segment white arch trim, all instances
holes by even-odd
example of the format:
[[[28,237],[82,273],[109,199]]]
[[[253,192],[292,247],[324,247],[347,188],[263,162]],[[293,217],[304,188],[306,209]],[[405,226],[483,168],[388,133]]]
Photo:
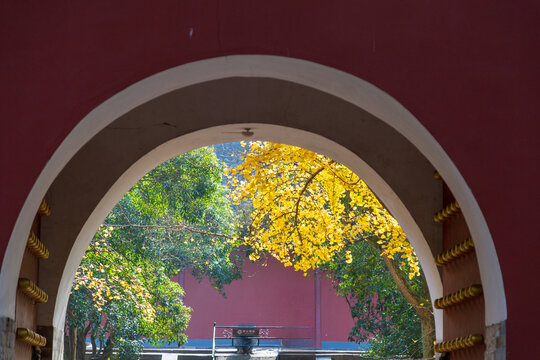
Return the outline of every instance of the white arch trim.
[[[6,251],[0,275],[0,316],[14,317],[16,285],[25,245],[23,240],[27,237],[32,221],[41,200],[56,177],[71,158],[91,138],[114,120],[139,105],[171,91],[202,82],[230,77],[261,77],[285,80],[307,86],[333,95],[354,104],[372,114],[394,128],[414,144],[439,172],[460,204],[475,243],[485,296],[487,326],[507,319],[506,304],[502,276],[496,252],[487,224],[471,191],[454,164],[438,143],[413,115],[389,95],[372,85],[350,74],[309,61],[275,56],[257,55],[236,55],[203,60],[182,65],[151,76],[125,89],[98,106],[82,119],[57,149],[38,178],[25,202],[17,220]],[[430,256],[422,256],[422,248],[414,248],[422,260],[422,266],[426,274],[437,270]],[[376,191],[386,203],[390,204],[384,191],[379,193],[382,188]],[[432,296],[437,296],[438,291],[432,281]],[[320,152],[333,156],[330,148]],[[347,163],[354,169],[353,164]]]

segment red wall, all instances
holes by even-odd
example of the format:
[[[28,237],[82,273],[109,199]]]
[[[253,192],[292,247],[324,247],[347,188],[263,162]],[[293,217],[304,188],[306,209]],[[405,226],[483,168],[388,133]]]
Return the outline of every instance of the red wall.
[[[330,341],[347,341],[348,335],[354,324],[349,307],[344,298],[337,296],[335,291],[332,286],[331,281],[321,276],[321,342]]]
[[[15,221],[29,190],[49,158],[71,129],[92,109],[122,89],[159,71],[191,61],[230,54],[272,54],[305,59],[346,71],[370,82],[393,96],[415,115],[435,137],[458,167],[477,199],[492,233],[503,272],[508,306],[508,351],[512,359],[527,358],[529,345],[537,341],[533,329],[540,318],[536,299],[539,291],[529,275],[537,272],[538,235],[536,230],[539,171],[538,120],[540,116],[540,46],[540,2],[491,0],[467,2],[422,0],[416,1],[374,1],[326,2],[309,0],[259,2],[247,1],[163,1],[156,5],[146,0],[97,2],[43,1],[11,1],[0,4],[0,196],[2,203],[0,222],[0,254],[4,253]]]
[[[485,302],[483,296],[478,296],[462,303],[445,309],[443,314],[444,340],[449,341],[466,334],[479,334],[485,336]],[[441,267],[443,285],[443,294],[447,295],[472,285],[482,283],[478,266],[476,251],[472,251]],[[470,233],[462,213],[458,212],[443,222],[443,243],[444,250],[448,250],[469,238]],[[452,360],[479,360],[484,359],[485,346],[479,345],[470,348],[452,352]],[[444,207],[456,200],[448,188],[444,184],[443,197]]]
[[[193,308],[192,317],[187,331],[188,339],[211,339],[214,320],[219,325],[254,324],[260,326],[268,325],[289,326],[307,326],[313,328],[307,335],[314,336],[316,303],[315,298],[315,280],[313,276],[307,277],[290,267],[286,268],[270,257],[266,267],[260,262],[254,263],[246,261],[243,267],[244,274],[242,280],[235,281],[225,287],[226,298],[224,298],[205,280],[200,283],[189,273],[184,278],[184,288],[186,292],[184,303]],[[321,341],[335,341],[346,342],[353,323],[346,300],[337,296],[328,279],[321,278]],[[306,336],[305,331],[299,331],[298,336]]]

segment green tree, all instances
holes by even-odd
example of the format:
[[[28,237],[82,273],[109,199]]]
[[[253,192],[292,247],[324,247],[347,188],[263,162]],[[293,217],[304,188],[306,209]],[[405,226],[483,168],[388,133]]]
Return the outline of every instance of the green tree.
[[[241,258],[231,253],[237,244],[234,236],[237,231],[236,218],[227,195],[227,190],[222,181],[224,166],[216,157],[211,147],[197,149],[170,160],[157,167],[142,178],[120,201],[105,220],[105,225],[115,229],[110,240],[114,247],[135,258],[140,256],[160,258],[172,274],[189,268],[197,278],[207,276],[215,288],[221,291],[224,285],[241,277]]]
[[[422,335],[418,336],[413,332],[402,332],[400,336],[410,336],[406,343],[421,342],[423,356],[427,357],[433,354],[434,323],[431,306],[417,258],[401,227],[362,180],[346,167],[324,156],[301,148],[281,144],[256,142],[250,144],[251,150],[240,165],[230,171],[230,184],[234,190],[231,197],[236,203],[250,199],[253,205],[253,210],[244,241],[253,250],[249,257],[254,260],[264,253],[269,253],[285,265],[306,272],[316,268],[327,267],[335,273],[335,279],[342,294],[350,295],[352,313],[361,325],[359,309],[376,297],[377,301],[370,304],[379,306],[381,331],[371,331],[384,342],[388,333],[385,329],[398,328],[398,319],[391,313],[397,304],[407,304],[399,310],[403,313],[411,307],[416,313],[415,319],[420,319]],[[364,260],[357,250],[364,247],[376,252],[386,267],[386,273],[395,281],[390,289],[398,289],[403,298],[396,299],[398,293],[394,291],[392,296],[383,296],[388,289],[388,282],[376,280],[377,289],[363,286],[348,286],[348,281],[354,279],[365,279],[361,272],[363,267],[355,266]],[[352,339],[361,340],[354,333],[360,329],[357,325],[352,333]]]
[[[108,359],[112,357],[114,348],[119,349],[117,359],[136,359],[140,350],[142,337],[157,344],[164,339],[181,343],[186,341],[185,331],[190,317],[190,309],[183,305],[182,299],[184,295],[182,288],[176,283],[172,281],[163,264],[157,259],[140,258],[136,259],[130,258],[114,249],[109,242],[111,228],[102,227],[95,236],[77,271],[68,306],[66,321],[66,358],[77,359],[84,359],[86,337],[90,336],[94,359]]]
[[[414,305],[410,304],[400,291],[381,255],[380,248],[375,244],[365,241],[350,244],[347,248],[351,253],[354,260],[349,263],[341,261],[331,261],[324,267],[328,272],[339,295],[347,299],[355,324],[350,333],[349,340],[357,342],[370,342],[369,356],[375,358],[386,358],[393,356],[421,357],[423,353],[422,331],[421,320]],[[407,284],[416,295],[428,303],[429,299],[423,275],[408,280]],[[399,269],[401,279],[407,279],[407,269]],[[393,268],[398,269],[397,264],[393,263]]]
[[[223,166],[216,158],[212,148],[201,148],[165,162],[143,177],[115,206],[94,238],[78,270],[68,305],[66,322],[66,357],[73,359],[82,359],[84,355],[85,337],[90,336],[95,359],[108,359],[117,348],[117,359],[137,359],[140,352],[141,338],[152,342],[173,341],[183,344],[186,340],[185,331],[189,318],[189,309],[182,304],[183,289],[170,278],[178,273],[190,269],[197,278],[208,277],[215,288],[222,292],[223,286],[240,277],[241,259],[230,253],[235,247],[235,220],[222,183]]]

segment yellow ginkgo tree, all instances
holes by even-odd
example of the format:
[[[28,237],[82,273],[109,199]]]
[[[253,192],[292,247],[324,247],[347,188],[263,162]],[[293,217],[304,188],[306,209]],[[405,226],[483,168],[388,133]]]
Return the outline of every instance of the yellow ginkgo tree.
[[[242,163],[228,172],[232,200],[237,203],[249,200],[253,206],[250,222],[247,226],[243,240],[251,249],[250,260],[256,260],[263,254],[270,254],[286,266],[292,266],[297,270],[306,273],[336,261],[350,264],[355,261],[352,250],[355,243],[367,242],[377,249],[400,291],[422,320],[422,333],[425,345],[424,355],[430,355],[433,336],[433,317],[429,301],[424,294],[420,295],[411,287],[410,281],[422,277],[416,255],[404,232],[397,222],[365,183],[354,173],[343,165],[327,157],[299,147],[267,142],[251,142]]]

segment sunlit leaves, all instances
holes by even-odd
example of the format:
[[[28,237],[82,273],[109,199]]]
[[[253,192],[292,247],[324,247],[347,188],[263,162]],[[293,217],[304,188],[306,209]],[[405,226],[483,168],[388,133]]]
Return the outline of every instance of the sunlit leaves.
[[[93,301],[93,305],[98,311],[102,311],[102,308],[107,302],[124,298],[128,298],[134,300],[134,305],[140,313],[144,314],[149,321],[152,321],[155,315],[155,310],[149,301],[150,295],[148,289],[143,286],[142,268],[130,262],[125,259],[107,243],[106,239],[110,236],[110,229],[101,227],[97,235],[91,245],[90,251],[86,253],[76,273],[73,286],[73,290],[78,290],[82,286],[86,287],[90,292]]]
[[[154,342],[165,338],[183,343],[186,339],[184,334],[190,315],[190,309],[184,306],[181,299],[184,295],[183,289],[176,283],[172,281],[160,262],[129,258],[115,250],[109,242],[112,229],[102,226],[94,238],[76,273],[68,310],[68,324],[91,320],[92,312],[97,315],[88,325],[103,337],[106,332],[118,334],[125,327],[136,327],[138,332]],[[125,324],[126,317],[130,319],[131,324]],[[176,314],[174,318],[167,315],[172,312]],[[77,313],[82,319],[75,318]]]
[[[333,260],[347,245],[371,236],[378,238],[383,254],[390,258],[401,257],[407,262],[410,278],[419,275],[418,260],[401,227],[362,180],[346,167],[325,156],[298,147],[266,142],[254,142],[249,144],[251,150],[240,165],[229,171],[230,185],[234,190],[230,198],[237,203],[249,198],[252,202],[254,210],[251,217],[251,223],[244,241],[254,249],[249,259],[257,259],[261,253],[268,252],[284,264],[305,272]],[[347,254],[346,261],[351,262],[352,258]]]

